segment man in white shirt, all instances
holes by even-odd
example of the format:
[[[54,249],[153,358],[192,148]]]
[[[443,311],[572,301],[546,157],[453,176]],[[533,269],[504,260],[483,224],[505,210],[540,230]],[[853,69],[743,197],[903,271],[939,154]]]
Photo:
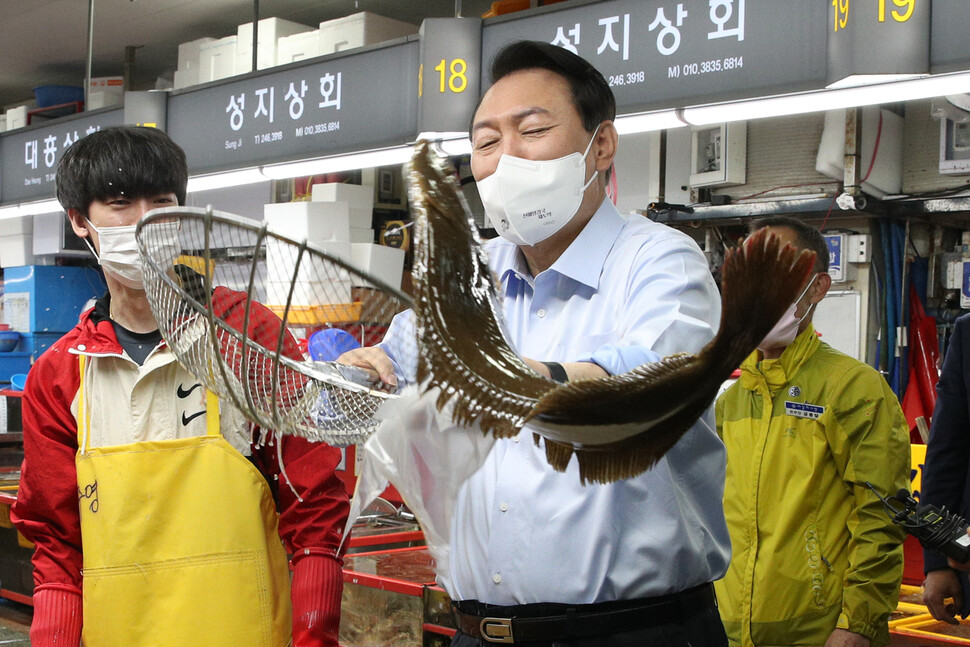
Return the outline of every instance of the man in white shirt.
[[[606,80],[588,62],[566,50],[545,43],[522,41],[503,48],[492,64],[492,86],[485,94],[472,122],[472,169],[488,216],[501,237],[486,244],[490,266],[499,279],[508,340],[536,371],[559,382],[621,373],[676,352],[696,352],[712,338],[720,313],[720,299],[703,254],[688,236],[639,216],[622,217],[606,195],[606,182],[616,151],[615,102]],[[542,442],[535,444],[528,426],[515,438],[497,441],[482,467],[460,488],[451,535],[451,577],[441,583],[453,599],[460,630],[452,644],[462,646],[500,642],[535,645],[727,645],[710,582],[724,575],[731,553],[722,507],[725,455],[710,408],[657,465],[638,477],[609,484],[581,485],[575,459],[563,474],[547,465]],[[359,350],[341,359],[372,370],[387,384],[414,380],[416,362],[410,316],[398,316],[380,347]]]

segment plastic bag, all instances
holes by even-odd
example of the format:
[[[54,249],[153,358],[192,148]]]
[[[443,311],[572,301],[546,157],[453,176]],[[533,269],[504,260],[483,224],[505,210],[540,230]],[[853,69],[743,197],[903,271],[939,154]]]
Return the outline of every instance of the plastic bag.
[[[358,450],[362,455],[362,463],[346,529],[344,535],[345,540],[358,516],[385,488],[388,482],[393,484],[422,527],[428,548],[435,562],[438,583],[452,596],[449,551],[451,528],[457,496],[461,486],[483,463],[496,440],[489,434],[485,434],[476,426],[456,426],[451,417],[452,406],[446,406],[442,412],[437,412],[435,403],[441,392],[435,387],[422,395],[418,386],[408,386],[401,394],[401,398],[383,404],[377,415],[382,421],[378,429]]]

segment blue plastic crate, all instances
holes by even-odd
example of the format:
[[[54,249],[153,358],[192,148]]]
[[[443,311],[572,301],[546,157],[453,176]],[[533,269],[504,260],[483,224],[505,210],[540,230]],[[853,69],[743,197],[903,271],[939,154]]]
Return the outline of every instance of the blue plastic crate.
[[[12,376],[16,374],[27,373],[29,370],[32,362],[30,352],[14,352],[0,353],[0,383],[9,383]]]
[[[24,352],[30,355],[32,362],[37,360],[37,358],[53,344],[65,334],[58,331],[54,333],[25,333],[21,335],[20,340],[15,350],[17,352]]]
[[[83,87],[60,85],[45,85],[33,88],[37,105],[40,108],[48,107],[73,102],[84,101],[84,91]]]
[[[22,307],[26,298],[28,311],[26,331],[18,324],[17,331],[23,333],[63,333],[72,329],[77,323],[83,307],[90,299],[99,297],[107,290],[100,275],[95,269],[87,267],[34,265],[30,266],[7,267],[3,271],[4,302],[5,310],[10,306]],[[8,323],[14,317],[19,321],[19,313],[6,312]]]

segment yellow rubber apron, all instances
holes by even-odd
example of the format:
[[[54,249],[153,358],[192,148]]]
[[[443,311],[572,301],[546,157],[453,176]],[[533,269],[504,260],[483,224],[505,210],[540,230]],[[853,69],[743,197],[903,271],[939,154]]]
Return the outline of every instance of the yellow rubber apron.
[[[173,647],[183,645],[204,645],[208,647],[283,647],[289,643],[292,629],[287,557],[278,534],[276,507],[267,483],[257,469],[219,434],[218,402],[210,392],[207,396],[207,435],[198,437],[89,448],[90,422],[85,401],[85,356],[81,354],[78,417],[79,450],[76,458],[83,553],[83,644],[87,647]]]

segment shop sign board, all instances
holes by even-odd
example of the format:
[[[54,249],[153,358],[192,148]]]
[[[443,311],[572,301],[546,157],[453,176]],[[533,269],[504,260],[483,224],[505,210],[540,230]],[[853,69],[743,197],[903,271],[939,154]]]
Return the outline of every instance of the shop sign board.
[[[927,74],[929,70],[930,40],[930,4],[924,1],[910,0],[851,0],[834,0],[828,10],[828,84],[832,84],[854,75],[895,74]]]
[[[930,71],[934,74],[969,70],[970,66],[970,49],[967,45],[967,40],[970,35],[970,8],[966,0],[932,0],[932,37],[930,53]]]
[[[0,138],[0,203],[23,202],[53,198],[55,194],[54,184],[56,167],[64,151],[80,138],[107,127],[123,124],[123,108],[95,113],[83,113],[75,117],[65,117],[52,122],[4,133]]]
[[[830,2],[781,2],[777,0],[611,0],[558,9],[556,4],[529,17],[488,20],[483,29],[482,63],[486,72],[497,51],[508,42],[521,39],[541,40],[561,46],[589,60],[606,78],[612,87],[620,113],[669,108],[822,88],[825,84],[827,62],[826,39]]]
[[[420,65],[418,87],[418,132],[462,132],[467,131],[477,105],[481,83],[481,46],[482,20],[478,18],[430,18],[423,21],[420,32]]]
[[[322,58],[319,62],[294,64],[265,73],[256,73],[231,81],[172,95],[168,107],[168,134],[185,149],[190,170],[194,174],[324,156],[400,144],[413,140],[416,125],[417,85],[419,46],[417,40]]]

